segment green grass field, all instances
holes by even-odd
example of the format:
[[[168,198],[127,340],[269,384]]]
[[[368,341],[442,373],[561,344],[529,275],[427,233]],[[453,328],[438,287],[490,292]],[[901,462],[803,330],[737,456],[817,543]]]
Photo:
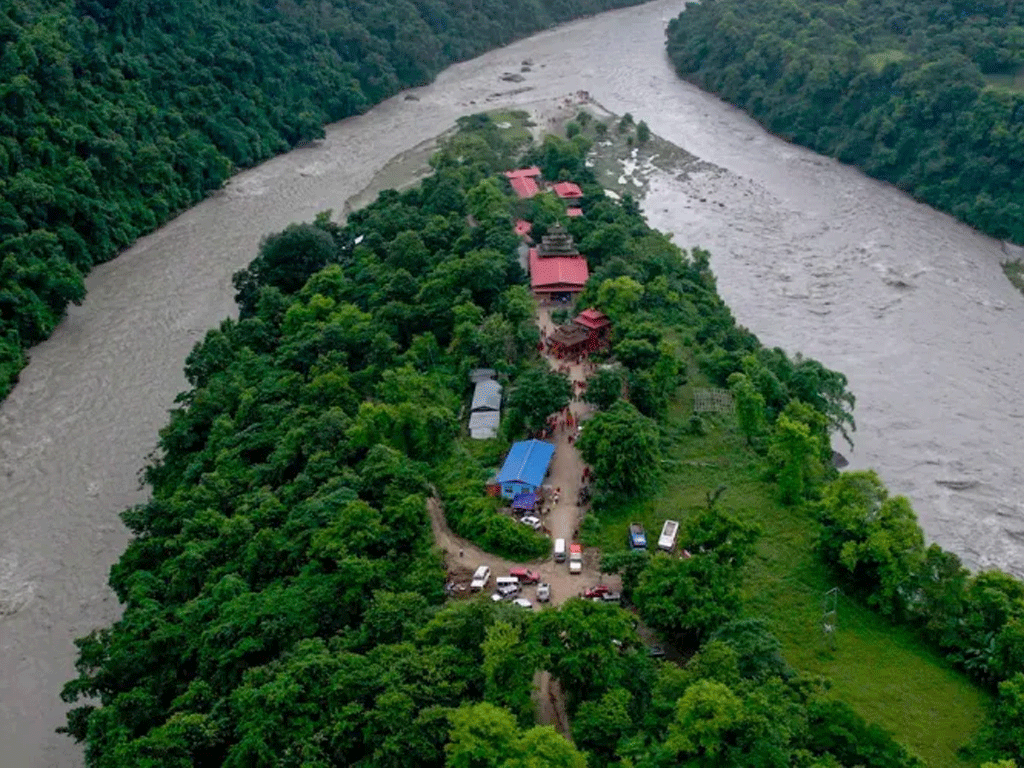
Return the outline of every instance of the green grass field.
[[[987,696],[906,630],[895,626],[845,596],[839,599],[834,651],[822,633],[824,594],[835,585],[814,550],[818,526],[808,513],[784,507],[775,500],[773,487],[762,480],[761,458],[747,449],[728,416],[718,416],[705,437],[686,436],[681,428],[692,412],[692,388],[681,389],[677,408],[669,419],[669,430],[679,435],[666,459],[668,470],[662,489],[650,499],[602,515],[601,525],[592,542],[606,551],[625,549],[627,523],[634,520],[644,523],[653,548],[665,518],[682,521],[706,505],[706,494],[722,485],[727,486],[716,507],[761,525],[763,533],[743,586],[747,614],[766,618],[783,644],[785,658],[797,669],[826,676],[832,681],[834,694],[854,707],[865,719],[880,724],[932,766],[969,766],[956,753],[982,723]]]
[[[990,87],[1017,92],[1024,92],[1024,67],[1013,74],[999,74],[985,75],[984,78]]]
[[[897,48],[893,48],[865,55],[865,60],[874,70],[876,74],[881,72],[888,64],[903,61],[909,58],[909,54],[902,50]]]

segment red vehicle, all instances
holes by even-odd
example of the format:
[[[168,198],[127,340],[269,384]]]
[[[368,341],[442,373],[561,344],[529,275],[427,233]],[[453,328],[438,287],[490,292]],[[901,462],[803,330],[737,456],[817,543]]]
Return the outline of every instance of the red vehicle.
[[[539,572],[522,567],[517,567],[510,570],[510,576],[518,578],[522,584],[533,584],[539,582],[540,578]]]
[[[583,598],[597,598],[602,597],[606,594],[611,592],[610,586],[603,584],[598,584],[586,590],[583,594]]]

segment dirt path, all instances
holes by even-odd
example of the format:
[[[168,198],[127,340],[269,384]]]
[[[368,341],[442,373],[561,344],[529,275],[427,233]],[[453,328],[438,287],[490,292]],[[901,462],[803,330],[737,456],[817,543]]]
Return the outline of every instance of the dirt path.
[[[600,581],[617,590],[621,589],[620,577],[601,574],[599,570],[600,552],[595,548],[584,550],[584,565],[581,575],[570,575],[567,563],[555,563],[552,557],[530,562],[514,562],[486,552],[471,542],[455,535],[448,525],[441,502],[437,497],[431,497],[427,504],[434,540],[444,553],[448,572],[474,571],[480,564],[489,566],[493,576],[505,575],[515,566],[527,566],[539,572],[541,581],[551,585],[551,604],[558,605]],[[577,541],[580,522],[585,510],[577,505],[585,465],[574,443],[568,439],[577,435],[579,420],[590,416],[594,408],[577,398],[577,383],[587,379],[586,364],[567,363],[550,356],[544,356],[553,370],[567,370],[573,385],[573,399],[569,407],[574,426],[568,427],[563,419],[552,440],[555,451],[545,485],[558,492],[557,503],[549,503],[541,518],[552,539],[563,538],[568,542]],[[534,677],[537,723],[554,726],[567,740],[572,741],[564,694],[558,682],[547,671],[539,670]],[[544,333],[554,328],[549,307],[539,306],[536,318],[538,326]],[[521,594],[539,607],[535,587],[526,586]]]

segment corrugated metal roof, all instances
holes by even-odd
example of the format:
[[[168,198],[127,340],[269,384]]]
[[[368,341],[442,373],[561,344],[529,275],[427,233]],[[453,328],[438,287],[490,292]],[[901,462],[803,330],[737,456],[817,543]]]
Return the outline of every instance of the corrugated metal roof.
[[[497,381],[491,380],[485,380],[477,383],[474,393],[471,408],[473,412],[483,410],[496,411],[501,409],[502,387]]]
[[[471,438],[476,439],[489,439],[497,437],[500,421],[500,413],[493,411],[482,411],[471,414],[469,422],[469,430]]]
[[[538,194],[540,190],[538,184],[533,178],[527,177],[517,177],[508,179],[515,193],[522,199],[528,199]]]
[[[589,277],[588,265],[586,259],[578,256],[572,257],[540,257],[535,249],[531,249],[529,261],[530,265],[531,287],[535,290],[554,290],[565,287],[577,287],[581,290],[586,284]]]
[[[517,169],[505,172],[505,176],[510,179],[514,178],[531,177],[539,177],[541,174],[541,170],[536,166],[532,166],[527,168]]]
[[[502,483],[518,481],[533,486],[541,486],[554,452],[554,448],[552,444],[536,440],[530,440],[514,443],[502,467],[497,476],[497,483]]]
[[[583,196],[581,188],[575,183],[567,181],[559,182],[552,185],[552,189],[556,195],[564,199],[571,198],[578,198]]]

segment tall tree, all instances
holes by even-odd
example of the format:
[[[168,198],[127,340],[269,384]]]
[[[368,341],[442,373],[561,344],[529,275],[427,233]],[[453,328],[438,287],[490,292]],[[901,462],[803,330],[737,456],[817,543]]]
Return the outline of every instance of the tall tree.
[[[523,430],[533,432],[541,430],[550,416],[559,412],[569,405],[572,393],[572,388],[567,376],[551,370],[546,364],[532,366],[518,376],[513,383],[508,398],[508,417],[506,421],[513,436]]]
[[[577,443],[584,460],[593,467],[597,481],[602,486],[614,492],[632,496],[651,486],[661,474],[661,448],[658,428],[655,422],[642,414],[633,405],[620,400],[608,410],[597,414],[587,422],[584,430]]]

